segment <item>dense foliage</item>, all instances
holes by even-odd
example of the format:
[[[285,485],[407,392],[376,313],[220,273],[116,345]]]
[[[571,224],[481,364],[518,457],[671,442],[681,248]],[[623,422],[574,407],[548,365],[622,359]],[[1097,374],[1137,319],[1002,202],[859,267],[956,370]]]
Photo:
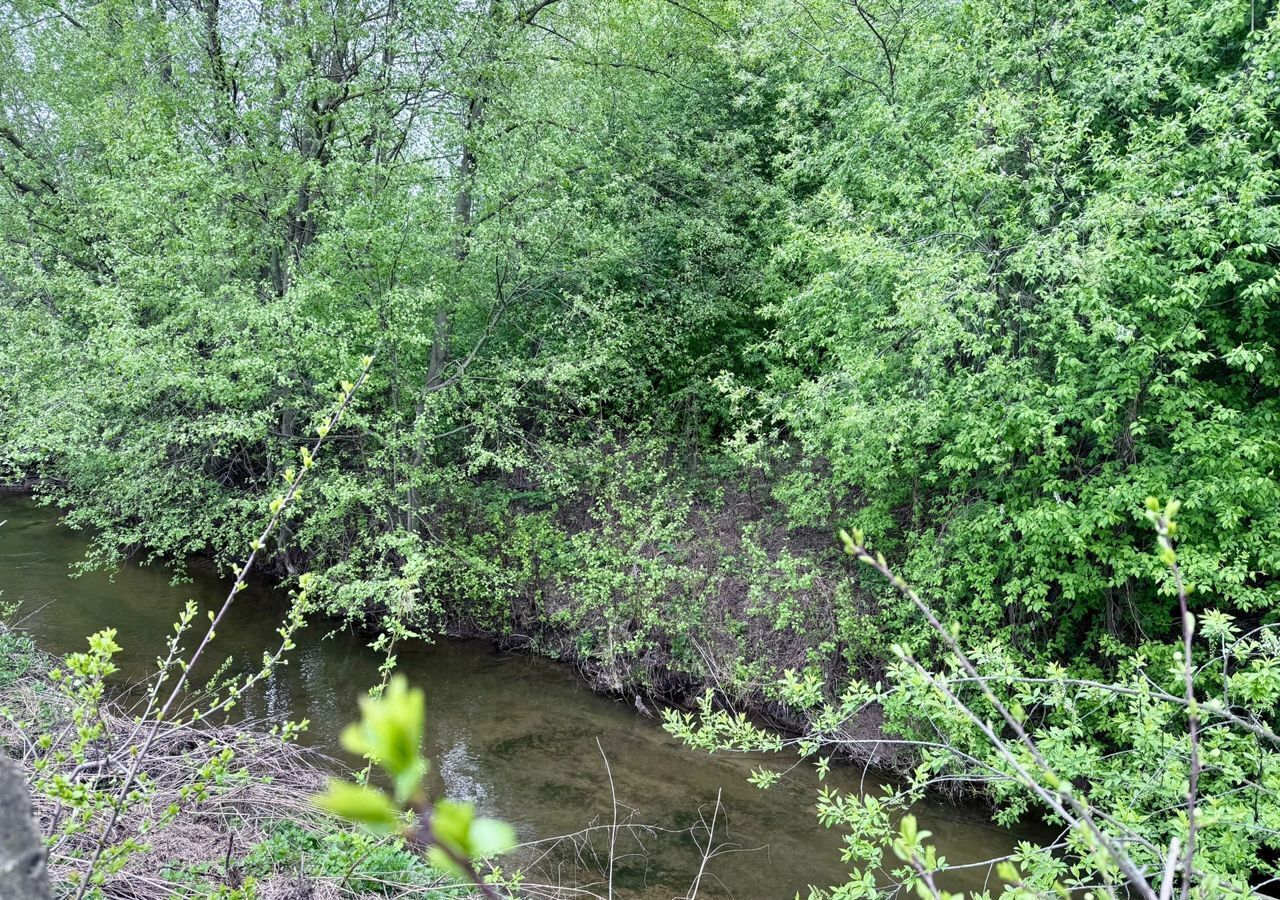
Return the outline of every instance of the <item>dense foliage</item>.
[[[1269,9],[1241,2],[1104,5],[627,2],[614,4],[272,3],[251,8],[206,1],[170,4],[8,5],[3,53],[4,392],[0,433],[10,479],[34,474],[77,524],[96,527],[103,553],[238,555],[261,493],[312,427],[307,417],[351,358],[377,349],[380,363],[331,471],[281,540],[280,566],[321,572],[332,609],[431,624],[583,633],[575,646],[544,646],[594,660],[608,683],[652,680],[655,655],[696,677],[702,657],[681,642],[709,613],[823,648],[821,659],[865,663],[867,607],[833,595],[826,534],[853,523],[881,536],[915,582],[945,594],[947,610],[1054,650],[1168,632],[1170,600],[1132,531],[1147,492],[1184,496],[1187,572],[1250,620],[1268,616],[1274,597],[1275,461],[1275,40]],[[728,671],[762,638],[722,630],[716,650]],[[890,600],[877,627],[909,628]],[[785,527],[817,535],[786,552]]]
[[[790,673],[781,683],[783,701],[806,717],[809,726],[800,737],[787,739],[717,705],[709,691],[693,712],[666,711],[665,728],[694,748],[716,751],[797,752],[826,780],[835,750],[903,757],[911,763],[900,782],[879,791],[846,791],[835,778],[817,794],[818,817],[826,827],[840,827],[852,873],[844,884],[811,892],[811,899],[876,897],[891,889],[913,890],[925,900],[953,900],[955,876],[973,864],[946,859],[911,815],[912,805],[937,790],[980,789],[993,806],[993,820],[1010,827],[1033,818],[1051,827],[991,862],[983,890],[970,895],[1028,898],[1082,895],[1147,898],[1265,896],[1277,877],[1275,824],[1280,818],[1280,738],[1276,731],[1280,680],[1280,645],[1274,625],[1242,630],[1231,616],[1213,608],[1192,616],[1174,540],[1178,502],[1162,506],[1152,497],[1145,510],[1157,532],[1158,558],[1176,586],[1183,627],[1179,642],[1152,642],[1115,654],[1105,672],[1086,663],[1033,669],[1003,642],[937,619],[937,610],[867,548],[862,533],[841,534],[849,553],[874,569],[913,607],[942,649],[940,661],[927,668],[909,649],[897,644],[883,681],[853,680],[831,698],[817,679]],[[873,710],[885,716],[885,733],[868,735],[857,727],[859,718]],[[770,788],[783,774],[766,765],[752,775],[757,786]]]
[[[786,106],[809,113],[788,133],[786,182],[799,197],[774,256],[773,329],[764,345],[774,362],[755,432],[796,446],[798,463],[778,481],[793,517],[826,524],[848,509],[873,534],[899,534],[911,580],[945,593],[951,610],[992,629],[1007,626],[1066,650],[1086,639],[1168,633],[1169,594],[1153,596],[1145,582],[1159,573],[1135,536],[1144,495],[1155,492],[1185,497],[1187,574],[1246,616],[1266,616],[1274,605],[1276,478],[1275,35],[1265,11],[1245,2],[1125,4],[940,4],[933,15],[889,9],[863,30],[847,10],[797,27],[803,41],[817,43],[833,31],[863,49],[848,77],[876,71],[877,89],[849,89],[857,80],[791,81]],[[756,91],[762,103],[774,89],[772,76]]]
[[[262,498],[297,459],[338,381],[363,354],[377,359],[323,466],[264,550],[278,574],[314,573],[314,603],[390,637],[441,629],[519,635],[543,652],[573,658],[602,688],[680,693],[711,683],[760,707],[786,699],[797,678],[831,703],[848,677],[904,674],[886,648],[897,642],[927,664],[950,665],[915,606],[836,552],[835,531],[862,527],[945,621],[962,621],[984,664],[1011,677],[1062,677],[1139,689],[1149,654],[1165,654],[1184,623],[1170,569],[1152,554],[1141,501],[1150,494],[1182,498],[1178,555],[1191,609],[1270,679],[1274,649],[1252,641],[1276,620],[1280,521],[1279,269],[1280,29],[1264,0],[1063,0],[613,0],[273,0],[9,1],[0,34],[0,476],[26,481],[96,536],[96,565],[130,553],[157,561],[202,552],[230,566],[257,533]],[[1097,771],[1116,747],[1164,748],[1182,713],[1132,708],[1099,724],[1076,721],[1064,696],[1045,691],[1045,729],[1090,738],[1066,771]],[[1222,852],[1221,871],[1271,873],[1260,845]],[[1256,716],[1275,700],[1266,684],[1245,706]]]

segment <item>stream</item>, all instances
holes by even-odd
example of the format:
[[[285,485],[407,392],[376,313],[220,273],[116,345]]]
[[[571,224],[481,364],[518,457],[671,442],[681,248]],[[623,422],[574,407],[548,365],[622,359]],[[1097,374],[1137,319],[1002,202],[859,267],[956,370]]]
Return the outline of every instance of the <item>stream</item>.
[[[793,765],[795,757],[710,756],[687,749],[629,703],[593,694],[569,667],[524,654],[500,652],[487,642],[440,640],[398,647],[398,669],[428,693],[427,751],[432,761],[432,789],[513,823],[523,841],[547,839],[613,821],[610,775],[622,816],[657,829],[651,833],[621,832],[614,874],[616,896],[646,900],[684,897],[699,870],[706,832],[694,826],[716,814],[715,844],[723,851],[707,862],[697,896],[787,900],[810,885],[841,884],[850,868],[840,861],[840,835],[821,826],[813,813],[818,782],[810,765],[796,766],[765,792],[746,781],[752,768],[763,763],[779,772]],[[127,565],[111,574],[96,572],[70,577],[89,545],[86,536],[59,525],[57,512],[21,495],[0,497],[0,601],[21,604],[15,619],[48,652],[59,654],[85,648],[85,636],[104,627],[116,627],[122,683],[138,683],[152,672],[183,602],[193,597],[204,612],[221,604],[227,584],[209,573],[194,570],[186,582],[175,586],[165,568]],[[357,715],[357,700],[378,678],[379,656],[366,646],[368,639],[322,622],[302,633],[288,664],[242,704],[246,717],[274,721],[310,719],[304,742],[338,758],[337,734]],[[220,629],[212,653],[234,671],[251,669],[272,644],[286,603],[282,593],[254,583],[241,594]],[[929,803],[916,812],[951,865],[983,860],[1010,851],[1018,836],[985,824],[980,811]],[[604,895],[605,830],[596,830],[596,860],[567,841],[527,859],[531,882],[588,888]],[[877,790],[878,784],[861,766],[833,766],[826,784],[848,790]],[[989,876],[986,866],[949,873],[945,887],[980,889]]]

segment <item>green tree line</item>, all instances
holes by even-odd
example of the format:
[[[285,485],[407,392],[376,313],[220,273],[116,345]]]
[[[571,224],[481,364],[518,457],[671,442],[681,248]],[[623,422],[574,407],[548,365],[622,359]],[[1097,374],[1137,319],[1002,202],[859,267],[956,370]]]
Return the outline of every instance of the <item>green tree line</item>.
[[[1026,848],[1000,877],[1036,897],[1057,889],[1152,897],[1242,894],[1276,879],[1276,574],[1280,567],[1277,152],[1280,148],[1280,33],[1267,0],[311,0],[8,0],[0,19],[0,476],[33,487],[96,539],[88,565],[208,555],[229,568],[249,552],[278,575],[309,574],[308,603],[391,638],[446,630],[519,637],[539,651],[572,659],[603,689],[693,695],[707,685],[798,722],[802,756],[817,756],[872,705],[920,751],[914,777],[891,799],[822,795],[822,821],[848,829],[850,858],[865,866],[835,896],[869,896],[883,883],[886,840],[901,864],[894,877],[931,897],[945,865],[902,811],[924,791],[956,777],[984,783],[1003,823],[1030,811],[1068,828],[1059,844]],[[714,707],[710,696],[695,716],[670,716],[669,728],[702,748],[780,749],[784,741]],[[332,434],[320,411],[362,355],[368,379]],[[327,463],[297,492],[296,469],[319,430]],[[260,548],[261,506],[283,480],[292,487]]]
[[[288,512],[266,556],[279,573],[314,572],[317,605],[394,633],[453,629],[528,635],[539,650],[578,659],[603,687],[676,691],[712,680],[763,699],[782,670],[807,670],[827,682],[884,668],[892,640],[927,651],[932,638],[907,603],[839,553],[836,530],[862,527],[940,612],[1037,660],[1088,660],[1181,633],[1176,591],[1150,547],[1143,497],[1181,497],[1180,560],[1193,592],[1249,626],[1270,624],[1276,607],[1277,534],[1277,35],[1271,3],[1236,0],[1048,4],[999,0],[526,0],[9,1],[0,38],[0,459],[7,481],[27,480],[97,538],[96,565],[127,555],[159,560],[203,552],[230,566],[252,541],[262,498],[296,458],[350,359],[377,354],[368,385],[332,440],[330,462]]]

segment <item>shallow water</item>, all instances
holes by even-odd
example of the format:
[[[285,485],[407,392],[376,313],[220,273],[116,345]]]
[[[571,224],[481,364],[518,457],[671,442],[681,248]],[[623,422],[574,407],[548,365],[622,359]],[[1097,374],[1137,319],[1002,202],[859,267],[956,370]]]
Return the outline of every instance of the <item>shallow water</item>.
[[[789,898],[813,885],[839,884],[849,869],[839,860],[840,836],[821,827],[814,815],[816,778],[809,767],[797,767],[764,793],[747,784],[747,775],[762,762],[781,771],[794,759],[709,756],[687,750],[630,705],[592,694],[568,667],[524,655],[498,652],[485,642],[444,641],[401,646],[398,669],[428,692],[427,750],[433,762],[434,789],[513,823],[524,842],[547,839],[613,821],[608,763],[622,816],[660,830],[620,837],[613,881],[617,896],[649,900],[685,896],[699,869],[704,832],[696,828],[703,817],[710,818],[720,797],[714,843],[723,851],[707,863],[698,897]],[[44,649],[59,654],[83,648],[85,636],[101,628],[116,627],[122,680],[138,683],[151,672],[183,603],[193,597],[204,610],[219,606],[227,588],[221,580],[196,570],[188,583],[174,586],[166,569],[133,566],[71,578],[71,568],[85,554],[86,538],[57,524],[57,513],[24,497],[0,496],[0,599],[21,604],[18,616]],[[336,755],[338,731],[356,716],[357,699],[376,679],[380,659],[359,636],[314,625],[302,634],[289,664],[244,704],[246,716],[276,721],[310,719],[305,742]],[[249,669],[273,643],[285,601],[279,593],[255,584],[239,596],[214,645],[219,663],[230,656],[232,670]],[[946,805],[927,805],[916,812],[952,865],[987,859],[1011,850],[1016,836],[985,825],[977,814]],[[596,830],[593,850],[566,842],[524,859],[532,867],[529,882],[587,887],[604,894],[602,866],[590,864],[607,856],[607,831]],[[833,767],[826,784],[846,789],[876,788],[860,767]],[[985,866],[950,874],[946,886],[980,888],[989,875]]]

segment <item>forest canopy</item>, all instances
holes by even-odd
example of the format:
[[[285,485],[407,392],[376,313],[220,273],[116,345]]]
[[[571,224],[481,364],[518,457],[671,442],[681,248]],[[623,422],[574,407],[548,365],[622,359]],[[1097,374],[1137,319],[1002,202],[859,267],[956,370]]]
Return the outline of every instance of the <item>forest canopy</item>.
[[[839,553],[837,529],[861,527],[946,617],[1035,659],[1091,658],[1179,632],[1171,576],[1151,553],[1143,497],[1181,497],[1180,561],[1197,597],[1250,624],[1273,621],[1280,564],[1277,414],[1277,35],[1271,5],[1257,2],[1005,2],[1001,0],[659,0],[492,2],[349,0],[10,2],[0,40],[0,334],[0,459],[6,481],[28,481],[96,539],[95,565],[128,555],[157,560],[204,553],[229,566],[249,544],[261,506],[355,358],[376,355],[369,382],[268,555],[279,573],[314,572],[316,597],[330,613],[384,629],[525,634],[537,649],[578,659],[603,688],[666,691],[700,684],[712,667],[748,690],[792,667],[834,678],[885,666],[886,637],[926,650],[931,639],[906,603]]]
[[[5,0],[0,26],[0,485],[24,485],[93,538],[86,568],[210,558],[225,572],[246,558],[299,589],[274,666],[308,608],[390,647],[405,636],[482,635],[574,663],[600,690],[672,701],[666,728],[700,750],[859,749],[850,729],[868,711],[916,750],[892,799],[821,793],[818,818],[846,829],[847,858],[866,865],[830,897],[875,896],[890,845],[900,881],[936,898],[938,861],[907,811],[938,784],[979,784],[1001,825],[1032,814],[1064,827],[1058,843],[1023,846],[1000,882],[1026,891],[1141,896],[1201,897],[1242,895],[1280,879],[1280,638],[1280,358],[1280,29],[1268,0]],[[119,648],[106,630],[58,692],[96,709]],[[461,852],[437,858],[481,882],[468,850],[509,846],[513,833],[452,804]],[[101,854],[168,705],[155,718],[93,854]],[[407,728],[421,742],[422,695],[397,682]],[[726,712],[735,703],[803,735],[785,739]],[[371,794],[353,785],[330,792],[331,808],[350,811]],[[416,791],[426,763],[405,738],[402,769]],[[385,825],[413,806],[408,788],[376,809]],[[250,567],[235,568],[228,606]]]

